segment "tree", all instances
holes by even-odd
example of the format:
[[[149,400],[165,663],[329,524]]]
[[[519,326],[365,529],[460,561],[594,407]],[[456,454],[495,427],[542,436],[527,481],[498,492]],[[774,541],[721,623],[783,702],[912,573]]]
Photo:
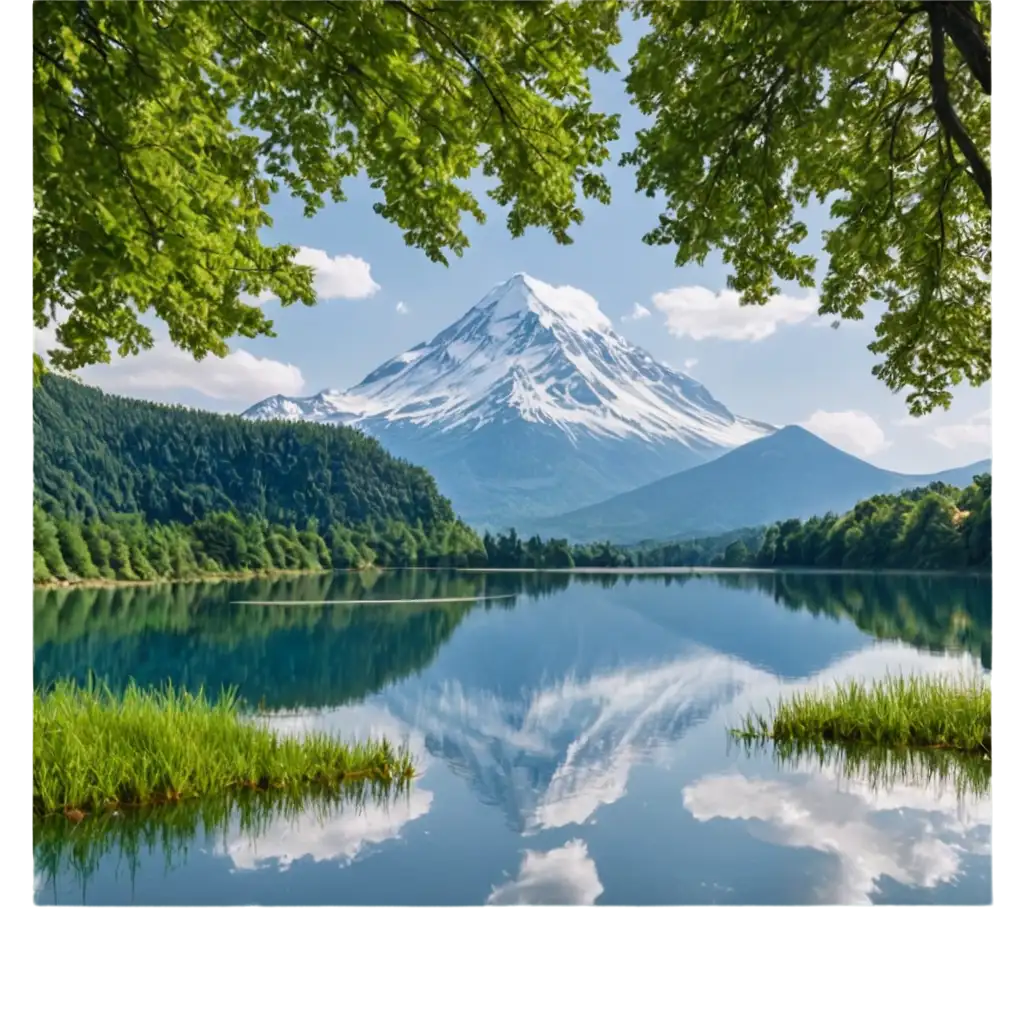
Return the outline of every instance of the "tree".
[[[35,576],[40,577],[39,559],[43,562],[50,575],[59,579],[67,579],[71,574],[62,554],[57,528],[54,522],[37,504],[33,510],[33,551],[39,558],[34,558]]]
[[[742,540],[738,540],[729,544],[726,548],[723,557],[723,564],[727,567],[742,567],[750,564],[750,554],[748,548]]]
[[[416,0],[339,3],[322,0],[207,2],[81,0],[33,7],[34,141],[34,313],[36,328],[45,328],[62,309],[52,364],[67,370],[110,360],[109,342],[123,357],[153,346],[153,333],[141,317],[148,312],[165,322],[171,342],[198,357],[227,354],[226,338],[273,335],[273,322],[249,297],[272,292],[283,304],[315,302],[312,267],[296,261],[297,248],[261,241],[260,230],[272,223],[265,207],[282,186],[313,215],[326,201],[344,201],[343,183],[363,171],[382,196],[373,208],[437,263],[465,251],[464,213],[483,223],[481,202],[464,181],[477,169],[496,180],[486,195],[508,210],[507,227],[517,237],[532,225],[548,229],[561,244],[582,218],[580,195],[608,202],[609,187],[597,168],[606,160],[618,119],[591,111],[588,71],[614,69],[607,49],[618,41],[618,3],[426,3]]]
[[[884,358],[872,371],[893,391],[907,390],[912,415],[950,406],[950,387],[965,380],[979,386],[990,377],[991,172],[989,167],[990,15],[988,3],[807,1],[642,2],[633,8],[652,28],[639,44],[627,80],[628,91],[642,112],[655,118],[621,162],[636,167],[638,187],[652,197],[663,191],[667,208],[644,241],[677,246],[676,264],[701,263],[717,247],[733,269],[727,283],[748,303],[763,304],[780,291],[776,279],[814,288],[816,259],[799,249],[808,232],[797,211],[812,198],[830,203],[835,225],[823,233],[830,264],[821,284],[819,313],[860,320],[868,300],[887,304],[869,349]]]

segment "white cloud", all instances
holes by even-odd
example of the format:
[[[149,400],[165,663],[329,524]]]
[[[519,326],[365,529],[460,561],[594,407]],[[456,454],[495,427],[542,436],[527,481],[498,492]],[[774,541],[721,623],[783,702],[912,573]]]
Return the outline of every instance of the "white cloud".
[[[361,258],[350,255],[329,256],[324,250],[300,246],[294,261],[298,263],[313,267],[315,271],[314,286],[319,299],[343,298],[348,299],[361,299],[370,297],[380,290],[380,285],[372,279],[370,264]]]
[[[991,409],[985,409],[972,415],[965,420],[950,422],[950,411],[940,410],[924,416],[916,417],[908,415],[893,421],[895,427],[923,429],[927,430],[929,439],[950,450],[973,447],[991,450],[992,439],[991,418]]]
[[[225,838],[222,853],[230,858],[236,870],[253,870],[268,862],[274,862],[280,870],[285,870],[295,861],[308,857],[316,861],[335,861],[341,866],[349,864],[370,847],[397,838],[406,823],[428,814],[432,803],[432,793],[414,786],[407,797],[401,797],[389,806],[370,804],[358,810],[354,807],[345,808],[325,820],[324,815],[314,812],[303,813],[295,817],[277,816],[269,828],[256,838],[239,833]]]
[[[689,358],[683,361],[683,366],[684,370],[690,370],[694,368],[698,365],[699,360],[696,358]]]
[[[786,778],[752,779],[735,772],[706,777],[683,789],[683,805],[700,822],[718,818],[759,821],[758,835],[782,846],[811,848],[833,855],[837,869],[831,892],[824,894],[832,902],[868,904],[883,875],[905,885],[930,889],[954,881],[959,874],[962,852],[982,852],[991,835],[991,803],[987,797],[972,802],[961,800],[949,788],[905,785],[878,790],[866,779],[845,780],[834,770]]]
[[[85,383],[101,387],[105,390],[137,397],[149,397],[180,390],[191,390],[210,398],[250,403],[276,393],[291,394],[303,393],[306,385],[300,369],[294,365],[256,356],[243,349],[235,349],[222,358],[211,355],[198,362],[187,352],[171,344],[165,335],[157,338],[153,347],[136,355],[122,358],[112,351],[110,364],[94,364],[77,371],[77,376]],[[46,358],[47,350],[56,347],[56,329],[67,313],[58,308],[56,318],[44,329],[34,331],[34,351]]]
[[[33,336],[33,352],[43,357],[44,361],[48,362],[48,351],[56,346],[55,327],[52,323],[42,330],[36,329]]]
[[[858,456],[869,456],[885,450],[891,445],[882,428],[875,419],[865,412],[858,410],[830,412],[818,410],[800,425],[840,448]]]
[[[400,300],[396,305],[395,309],[397,313],[402,314],[409,314],[409,307],[405,302]]]
[[[152,349],[124,358],[113,355],[111,364],[88,367],[79,373],[83,381],[112,391],[133,395],[141,393],[158,394],[178,390],[192,390],[210,398],[252,403],[273,394],[300,394],[306,389],[303,375],[297,366],[257,356],[243,349],[235,349],[223,358],[208,356],[200,361],[165,340],[158,340]]]
[[[650,310],[638,303],[634,303],[632,311],[621,318],[624,321],[633,321],[642,319],[651,316]]]
[[[43,357],[44,362],[49,362],[48,351],[57,347],[56,331],[59,326],[66,318],[68,311],[59,305],[55,309],[48,325],[41,329],[33,327],[33,352]]]
[[[991,410],[983,410],[960,423],[938,426],[931,433],[931,438],[943,446],[950,449],[973,446],[990,447],[992,442],[991,425]]]
[[[524,274],[522,278],[526,286],[540,302],[563,318],[574,328],[585,331],[589,330],[600,331],[612,329],[611,321],[602,312],[596,299],[586,291],[569,285],[553,286]]]
[[[592,905],[604,890],[597,873],[596,866],[583,841],[575,839],[556,849],[545,852],[527,851],[524,855],[517,878],[493,889],[487,901],[488,905]]]
[[[656,308],[665,315],[667,328],[673,335],[700,340],[712,338],[741,341],[759,341],[773,334],[779,326],[798,323],[817,314],[818,298],[815,292],[809,291],[802,297],[775,294],[765,305],[741,305],[738,293],[729,289],[716,293],[701,286],[686,286],[654,294],[651,299]]]
[[[380,290],[380,285],[372,279],[370,264],[362,258],[350,255],[330,256],[323,250],[299,245],[295,259],[296,263],[312,267],[314,271],[314,286],[318,299],[327,300],[336,298],[353,299],[362,299],[370,297]],[[261,306],[278,299],[272,291],[264,289],[257,295],[241,294],[241,300],[251,305]]]

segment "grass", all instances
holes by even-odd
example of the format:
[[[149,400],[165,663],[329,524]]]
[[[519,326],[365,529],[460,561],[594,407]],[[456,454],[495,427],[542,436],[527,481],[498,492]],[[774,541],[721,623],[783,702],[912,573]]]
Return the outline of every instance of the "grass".
[[[84,688],[69,680],[59,681],[35,693],[33,721],[33,805],[36,816],[62,812],[76,818],[85,813],[211,796],[227,789],[281,790],[302,786],[335,787],[356,780],[386,784],[411,779],[415,770],[409,753],[384,739],[348,744],[326,734],[310,734],[297,738],[279,736],[267,725],[246,716],[233,691],[227,691],[214,701],[169,686],[160,691],[141,689],[133,681],[117,696],[91,676]]]
[[[765,715],[751,711],[732,735],[740,739],[802,744],[827,743],[854,744],[893,748],[935,748],[967,754],[991,755],[991,689],[985,680],[901,675],[870,684],[847,682],[834,689],[800,693],[785,697]]]

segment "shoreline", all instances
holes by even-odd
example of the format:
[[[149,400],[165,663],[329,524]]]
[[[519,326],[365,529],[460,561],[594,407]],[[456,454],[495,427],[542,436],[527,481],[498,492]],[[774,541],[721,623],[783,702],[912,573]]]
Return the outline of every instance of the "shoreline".
[[[84,579],[72,581],[54,581],[43,583],[33,583],[33,590],[96,589],[166,585],[228,582],[333,574],[337,572],[356,572],[381,571],[372,569],[354,570],[275,570],[255,572],[223,573],[177,578],[161,578],[150,580],[136,580]]]
[[[343,574],[411,572],[437,572],[501,574],[614,575],[710,575],[722,574],[779,575],[787,574],[865,576],[891,575],[906,576],[991,578],[992,570],[965,570],[949,569],[939,570],[883,568],[875,569],[841,569],[810,567],[780,567],[776,568],[689,566],[588,567],[561,568],[545,567],[510,567],[372,566],[361,569],[276,570],[255,572],[223,573],[189,577],[136,580],[86,579],[72,581],[33,582],[33,591],[135,587],[166,585],[235,582],[268,579]]]
[[[991,577],[992,570],[966,570],[950,569],[938,570],[881,568],[877,569],[840,569],[809,567],[788,567],[766,568],[744,567],[680,566],[643,566],[633,567],[515,568],[495,567],[471,568],[453,568],[448,571],[487,573],[539,573],[592,575],[653,575],[748,574],[776,575],[789,574],[828,575],[918,575],[922,576]],[[423,571],[425,567],[411,567],[407,571]]]

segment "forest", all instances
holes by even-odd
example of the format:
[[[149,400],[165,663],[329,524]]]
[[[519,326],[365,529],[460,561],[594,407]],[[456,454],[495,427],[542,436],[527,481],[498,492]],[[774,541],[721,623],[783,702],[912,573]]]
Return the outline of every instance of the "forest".
[[[801,521],[793,519],[768,526],[756,551],[737,539],[727,547],[722,557],[722,565],[766,568],[809,567],[839,569],[990,570],[992,566],[991,511],[991,474],[983,474],[962,490],[940,482],[894,495],[878,495],[861,502],[844,515],[830,514]]]
[[[308,572],[376,567],[433,567],[547,569],[700,566],[718,567],[943,570],[991,570],[991,475],[983,475],[961,490],[940,483],[897,495],[879,495],[862,502],[845,514],[791,520],[715,538],[628,549],[607,543],[571,545],[564,539],[521,538],[515,531],[481,538],[460,520],[442,520],[428,527],[396,520],[320,524],[312,517],[300,528],[233,511],[214,512],[188,523],[150,522],[137,513],[80,519],[54,514],[37,504],[34,509],[34,582],[43,583],[99,580],[148,581],[287,571]]]
[[[427,532],[455,519],[451,507],[427,471],[391,456],[378,442],[351,428],[301,423],[262,422],[113,396],[50,372],[33,395],[35,501],[49,513],[70,519],[106,518],[115,513],[137,513],[151,523],[192,523],[218,512],[229,512],[304,529],[310,517],[322,523],[419,522]]]
[[[718,567],[945,570],[991,569],[991,475],[978,476],[966,489],[938,483],[899,494],[872,496],[848,512],[743,529],[715,537],[623,547],[607,542],[572,544],[562,538],[520,537],[515,530],[481,537],[458,518],[428,472],[392,456],[376,441],[351,428],[301,423],[260,422],[112,396],[51,372],[34,392],[35,481],[33,571],[35,583],[176,580],[228,575],[406,566],[423,567],[551,569],[703,566]]]

